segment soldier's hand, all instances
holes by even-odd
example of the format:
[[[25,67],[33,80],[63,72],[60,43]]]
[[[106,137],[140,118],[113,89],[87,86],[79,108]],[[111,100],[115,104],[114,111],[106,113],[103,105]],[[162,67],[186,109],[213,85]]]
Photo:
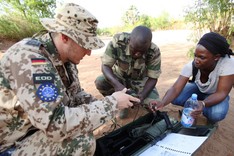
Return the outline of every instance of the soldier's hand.
[[[135,102],[139,103],[140,101],[141,100],[137,98],[130,95],[126,94],[127,89],[125,88],[121,91],[115,92],[111,95],[117,100],[117,106],[120,110],[121,109],[132,107],[134,102]]]

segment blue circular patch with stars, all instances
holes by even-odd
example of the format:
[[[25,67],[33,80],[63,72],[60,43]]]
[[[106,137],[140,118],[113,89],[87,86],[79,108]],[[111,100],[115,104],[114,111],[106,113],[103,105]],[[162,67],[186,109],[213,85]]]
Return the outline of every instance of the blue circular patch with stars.
[[[56,86],[52,83],[44,83],[40,85],[36,93],[39,98],[43,101],[49,102],[54,101],[55,101],[58,96],[58,90]]]

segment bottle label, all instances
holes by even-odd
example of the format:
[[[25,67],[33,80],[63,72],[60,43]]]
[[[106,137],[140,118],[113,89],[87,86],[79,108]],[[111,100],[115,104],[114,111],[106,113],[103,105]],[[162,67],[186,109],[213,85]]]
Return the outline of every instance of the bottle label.
[[[181,119],[181,124],[185,127],[191,127],[193,125],[194,119],[194,118],[190,116],[190,114],[193,109],[191,108],[184,108],[183,111]]]

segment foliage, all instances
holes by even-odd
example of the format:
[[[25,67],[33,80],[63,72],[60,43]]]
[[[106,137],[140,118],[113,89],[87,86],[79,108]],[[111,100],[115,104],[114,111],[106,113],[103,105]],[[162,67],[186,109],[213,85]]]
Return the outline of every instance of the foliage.
[[[151,28],[152,31],[158,30],[173,29],[179,29],[184,28],[184,22],[182,21],[174,20],[168,15],[170,14],[166,12],[162,12],[162,14],[158,17],[152,17],[145,14],[140,15],[140,13],[136,7],[135,6],[131,6],[125,13],[123,17],[122,18],[124,25],[122,26],[118,26],[110,28],[108,28],[98,29],[97,34],[103,36],[112,36],[117,33],[122,32],[131,32],[133,28],[139,25],[143,25],[148,27]]]
[[[153,18],[147,15],[143,15],[145,14],[141,15],[138,23],[142,25],[146,26],[150,28],[152,27],[152,22]]]
[[[135,27],[133,26],[127,25],[129,26],[117,26],[109,28],[107,28],[97,29],[97,34],[101,36],[110,37],[114,36],[116,33],[127,32],[131,32],[131,30]]]
[[[19,40],[26,37],[29,37],[43,28],[40,22],[39,23],[39,18],[48,17],[52,17],[54,13],[53,13],[56,5],[54,0],[0,0],[0,10],[3,14],[0,17],[0,38],[4,38],[13,39]],[[124,25],[120,26],[117,26],[109,28],[98,29],[96,34],[103,36],[112,36],[117,33],[122,32],[130,32],[135,26],[139,25],[143,25],[148,27],[152,29],[152,31],[162,29],[168,29],[181,28],[183,22],[174,20],[170,18],[169,14],[167,12],[163,12],[159,17],[152,17],[145,14],[141,15],[137,8],[133,4],[125,13],[122,18]]]
[[[7,13],[8,14],[15,14],[15,13],[22,16],[27,19],[32,19],[44,17],[52,17],[53,15],[53,10],[55,9],[55,5],[56,5],[54,0],[0,0],[1,7],[1,11],[3,11]]]
[[[17,15],[12,16],[6,15],[1,17],[0,18],[0,38],[4,38],[14,40],[20,40],[23,38],[29,37],[33,35],[34,33],[39,31],[43,29],[42,25],[40,23],[32,22],[31,23],[27,20],[21,16]]]
[[[127,10],[122,18],[123,21],[125,25],[133,25],[138,21],[140,16],[139,17],[139,12],[137,8],[135,7],[137,6],[131,5],[129,9]]]
[[[194,5],[185,10],[185,21],[189,23],[192,23],[194,31],[195,30],[199,30],[200,35],[199,38],[200,38],[202,33],[207,30],[218,33],[229,39],[232,32],[230,32],[231,24],[231,18],[234,12],[233,4],[232,0],[195,0]]]
[[[148,27],[152,29],[152,30],[165,29],[171,29],[173,26],[174,20],[171,19],[168,12],[162,12],[162,14],[158,17],[152,17],[144,14],[140,15],[140,13],[136,7],[132,5],[132,6],[127,10],[122,18],[124,25],[125,23],[124,27],[131,28],[133,28],[138,25],[143,25]]]
[[[193,6],[189,7],[185,11],[185,22],[191,24],[194,31],[194,34],[192,38],[191,36],[191,40],[197,43],[197,42],[205,32],[210,31],[218,33],[225,37],[229,42],[231,45],[234,34],[233,24],[231,23],[231,19],[233,15],[234,11],[234,7],[233,9],[234,3],[230,0],[195,0]],[[194,49],[196,48],[191,48],[188,53],[188,56],[193,57]]]
[[[23,38],[31,36],[38,31],[42,29],[42,26],[39,21],[39,18],[48,17],[52,17],[53,15],[53,11],[55,8],[55,1],[53,0],[0,0],[0,12],[1,10],[2,14],[0,17],[0,36],[1,38],[5,38],[19,40]]]
[[[171,25],[169,13],[165,12],[163,12],[159,17],[154,20],[155,24],[154,23],[155,28],[164,29],[166,29]]]

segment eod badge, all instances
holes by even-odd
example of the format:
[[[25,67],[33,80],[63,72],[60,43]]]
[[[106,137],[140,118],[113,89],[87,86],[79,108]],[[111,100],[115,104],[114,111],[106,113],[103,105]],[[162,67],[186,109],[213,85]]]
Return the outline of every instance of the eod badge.
[[[48,83],[54,83],[55,76],[51,73],[48,74],[44,73],[36,74],[34,72],[33,76],[33,80],[35,84],[46,83],[50,82]]]

